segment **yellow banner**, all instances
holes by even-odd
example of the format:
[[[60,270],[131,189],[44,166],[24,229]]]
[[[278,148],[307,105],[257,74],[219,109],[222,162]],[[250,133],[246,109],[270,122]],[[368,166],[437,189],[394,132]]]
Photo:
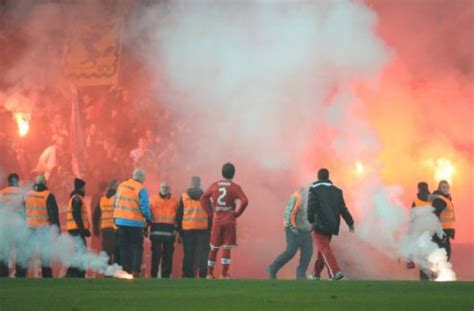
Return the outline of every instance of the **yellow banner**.
[[[113,85],[117,83],[120,65],[121,51],[121,36],[122,20],[116,20],[112,22],[97,24],[89,24],[85,22],[79,22],[70,35],[66,48],[65,61],[65,75],[72,80],[78,86]]]

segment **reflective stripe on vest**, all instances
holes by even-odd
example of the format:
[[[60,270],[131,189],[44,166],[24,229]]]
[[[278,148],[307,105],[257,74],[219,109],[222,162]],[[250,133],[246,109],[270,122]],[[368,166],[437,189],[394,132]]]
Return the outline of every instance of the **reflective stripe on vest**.
[[[0,198],[1,198],[0,202],[6,206],[8,208],[16,212],[19,212],[23,202],[23,198],[21,190],[19,187],[15,187],[9,186],[0,191]],[[0,207],[2,207],[1,204]]]
[[[101,229],[106,229],[111,228],[116,229],[116,227],[114,223],[114,204],[115,196],[108,198],[106,196],[102,196],[100,200],[99,205],[101,213]]]
[[[25,196],[25,210],[27,226],[30,228],[36,228],[50,224],[49,223],[49,218],[47,208],[47,199],[50,193],[48,190],[45,190],[40,192],[32,190],[27,192]]]
[[[186,192],[182,196],[183,207],[183,211],[182,230],[199,230],[208,229],[208,216],[206,212],[202,207],[199,200],[193,200]]]
[[[178,205],[176,200],[174,198],[164,199],[158,195],[154,195],[151,199],[151,205],[152,223],[156,223],[175,224]]]
[[[114,212],[113,217],[116,218],[125,219],[134,221],[138,221],[144,223],[145,221],[140,209],[139,202],[139,192],[144,188],[142,184],[130,178],[129,180],[122,182],[119,186],[117,190],[115,202],[114,207]]]
[[[441,212],[440,217],[440,221],[443,229],[455,229],[455,215],[454,206],[451,200],[448,199],[441,195],[436,198],[442,199],[446,204],[446,208]]]
[[[85,202],[81,196],[76,194],[71,197],[69,201],[67,212],[67,221],[66,226],[67,230],[75,230],[79,229],[79,228],[73,216],[73,211],[72,202],[75,197],[78,197],[81,201],[82,202],[81,211],[82,220],[84,229],[90,229],[90,225],[88,215],[87,206]]]
[[[433,204],[429,201],[425,201],[421,200],[417,197],[413,202],[415,207],[427,207],[432,205]]]

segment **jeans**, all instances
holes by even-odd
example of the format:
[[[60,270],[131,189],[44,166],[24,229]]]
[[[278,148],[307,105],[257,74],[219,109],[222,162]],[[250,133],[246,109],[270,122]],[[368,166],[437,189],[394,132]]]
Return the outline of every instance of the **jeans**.
[[[134,227],[118,226],[118,240],[120,252],[120,259],[123,269],[128,273],[132,274],[137,277],[140,276],[143,253],[143,245],[144,239],[143,232],[143,228],[139,227]]]
[[[169,278],[172,272],[172,265],[174,249],[174,244],[175,240],[174,236],[154,236],[152,235],[150,239],[151,241],[152,258],[151,261],[151,277],[155,279],[158,275],[158,269],[161,263],[161,278]]]
[[[312,255],[313,251],[313,243],[310,231],[308,232],[301,231],[297,234],[293,233],[290,228],[286,228],[285,231],[286,238],[286,242],[287,246],[285,251],[276,258],[274,262],[270,265],[269,270],[271,274],[276,276],[277,272],[287,263],[293,258],[298,250],[300,250],[300,259],[299,264],[296,271],[296,279],[304,279],[306,276],[306,271],[311,260]]]
[[[183,277],[188,278],[194,278],[196,274],[196,270],[199,270],[199,278],[206,278],[207,274],[207,261],[210,248],[209,244],[210,234],[209,230],[183,230],[183,242],[184,254],[182,268]]]

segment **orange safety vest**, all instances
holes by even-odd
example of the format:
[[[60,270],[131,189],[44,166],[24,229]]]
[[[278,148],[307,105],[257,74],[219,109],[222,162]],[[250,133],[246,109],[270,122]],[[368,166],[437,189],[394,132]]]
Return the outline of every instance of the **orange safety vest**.
[[[73,212],[72,202],[75,197],[81,198],[80,199],[82,203],[81,213],[83,225],[84,229],[88,230],[90,227],[89,219],[88,217],[87,206],[85,202],[81,196],[76,194],[71,197],[69,201],[67,212],[67,230],[75,230],[79,229],[75,220],[74,221]]]
[[[436,198],[442,199],[446,204],[446,208],[441,212],[440,217],[440,221],[443,229],[455,229],[455,213],[454,206],[451,200],[441,195]]]
[[[144,187],[141,183],[130,178],[129,180],[122,182],[119,186],[117,190],[114,208],[114,212],[113,217],[118,218],[136,221],[141,221],[139,222],[145,223],[145,219],[141,212],[139,204],[139,193]]]
[[[164,199],[157,195],[153,195],[151,198],[151,209],[152,223],[156,223],[175,224],[178,206],[178,202],[174,198]]]
[[[208,229],[208,216],[206,212],[202,207],[199,200],[193,200],[186,192],[182,196],[182,200],[184,208],[183,211],[182,230],[199,230]]]
[[[417,196],[413,202],[415,207],[427,207],[432,205],[432,202],[428,201],[426,201],[420,200]]]
[[[293,228],[297,227],[296,220],[297,214],[299,211],[301,207],[302,203],[302,196],[300,192],[301,191],[296,191],[289,197],[294,197],[296,201],[292,207],[288,206],[286,212],[285,211],[284,226],[287,227],[292,226]]]
[[[14,212],[19,212],[22,204],[23,198],[22,193],[20,188],[18,187],[9,186],[0,191],[1,202],[7,206],[7,207],[12,208]]]
[[[37,191],[31,190],[26,193],[25,198],[26,221],[29,228],[38,228],[49,224],[49,218],[47,208],[47,199],[50,193],[48,190],[41,191]]]
[[[114,223],[114,204],[115,196],[108,198],[106,196],[102,196],[100,199],[99,205],[101,212],[101,229],[110,229],[108,228],[116,229],[116,227]]]

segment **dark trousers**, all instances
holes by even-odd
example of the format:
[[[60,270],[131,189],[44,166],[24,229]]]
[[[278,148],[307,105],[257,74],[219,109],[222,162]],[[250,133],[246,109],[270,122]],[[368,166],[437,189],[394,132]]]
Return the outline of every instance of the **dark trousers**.
[[[432,239],[440,248],[444,248],[446,250],[448,262],[450,260],[451,254],[451,248],[450,237],[446,236],[442,239],[438,238],[437,234],[436,236],[435,234]]]
[[[174,244],[175,240],[174,236],[169,236],[153,235],[150,237],[151,243],[151,249],[152,253],[151,264],[151,277],[155,279],[158,275],[158,269],[161,262],[161,278],[169,278],[172,272],[172,264],[174,249]]]
[[[139,277],[140,275],[143,253],[143,243],[144,239],[143,234],[143,228],[139,227],[134,227],[118,226],[118,237],[119,251],[121,264],[124,270],[128,273],[132,274],[136,277]]]
[[[304,232],[302,231],[297,234],[293,233],[290,228],[286,228],[285,231],[286,242],[287,246],[285,251],[276,258],[274,262],[270,265],[269,270],[271,274],[275,276],[278,271],[293,258],[298,250],[300,250],[300,259],[299,264],[296,271],[296,279],[304,279],[305,277],[306,271],[311,260],[312,255],[313,251],[313,241],[311,236],[311,232]]]
[[[87,246],[85,237],[81,234],[80,230],[69,230],[68,233],[73,237],[75,248],[75,253],[79,253],[84,251],[85,250]],[[66,277],[75,278],[84,278],[86,273],[86,271],[80,268],[76,267],[69,267],[66,273]]]
[[[207,274],[207,261],[210,248],[209,244],[210,234],[209,230],[183,230],[183,242],[184,254],[182,268],[183,277],[188,278],[194,278],[196,274],[196,270],[198,270],[200,278],[206,278]]]
[[[117,231],[111,228],[106,228],[108,229],[102,229],[101,231],[102,243],[102,250],[108,255],[109,259],[109,264],[111,264],[115,263],[119,264],[119,254],[118,256],[119,251],[117,243]]]
[[[22,278],[26,277],[33,253],[35,253],[34,249],[32,253],[28,252],[27,254],[23,254],[23,258],[27,259],[19,266],[17,262],[16,271],[16,278]],[[40,253],[39,258],[41,262],[41,269],[43,278],[53,278],[52,268],[50,266],[49,258],[46,256],[42,256],[38,249],[38,253]],[[43,228],[33,228],[29,229],[29,235],[30,235],[29,239],[34,241],[37,237],[42,235],[49,230],[48,226]]]

